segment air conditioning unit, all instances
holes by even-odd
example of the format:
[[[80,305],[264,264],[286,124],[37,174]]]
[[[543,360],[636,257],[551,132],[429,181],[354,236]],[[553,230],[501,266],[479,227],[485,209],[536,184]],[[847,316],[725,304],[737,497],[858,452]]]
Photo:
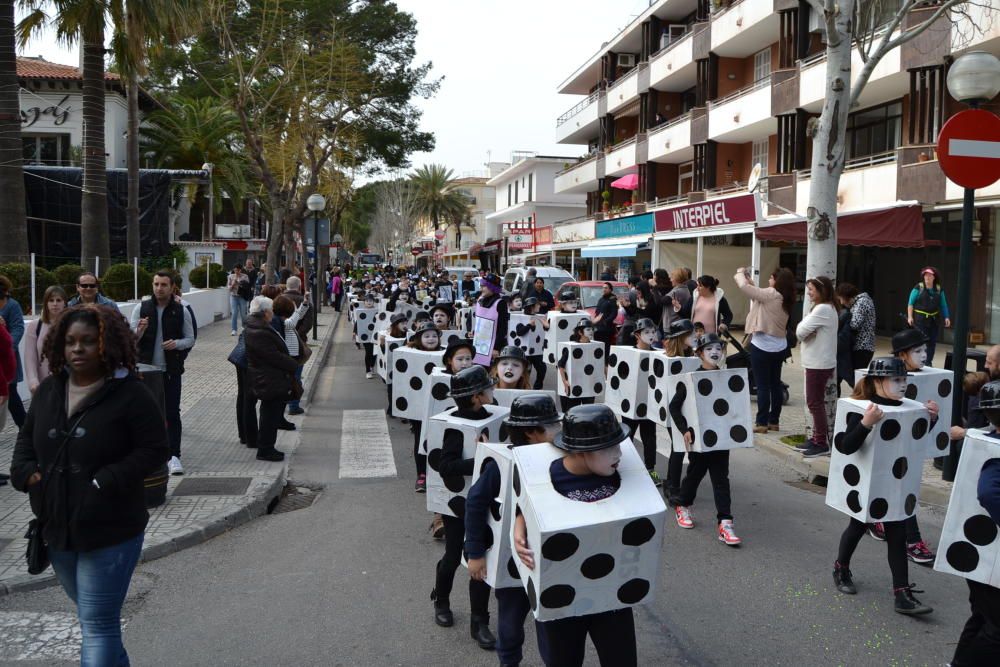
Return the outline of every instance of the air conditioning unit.
[[[636,58],[635,54],[624,53],[622,54],[617,54],[617,66],[623,68],[631,68],[635,66],[636,62]]]
[[[243,239],[251,237],[249,225],[229,224],[215,224],[215,238],[224,239]]]

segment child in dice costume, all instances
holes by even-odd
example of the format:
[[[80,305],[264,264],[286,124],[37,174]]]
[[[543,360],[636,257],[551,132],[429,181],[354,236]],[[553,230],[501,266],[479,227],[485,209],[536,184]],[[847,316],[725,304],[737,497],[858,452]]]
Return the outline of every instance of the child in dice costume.
[[[450,596],[456,571],[460,565],[465,537],[464,517],[444,516],[445,544],[445,553],[437,564],[434,588],[431,593],[434,609],[434,619],[436,624],[443,627],[451,627],[455,621],[450,606]],[[492,403],[494,382],[482,366],[472,366],[453,375],[451,379],[451,395],[458,408],[450,414],[460,419],[475,421],[490,419],[493,415],[483,407]],[[496,641],[488,626],[489,620],[488,606],[490,589],[487,582],[469,578],[469,589],[471,617],[471,636],[484,650],[493,650]],[[445,433],[440,457],[437,463],[437,471],[443,477],[472,477],[475,459],[463,457],[465,446],[462,432],[449,428]]]
[[[440,349],[440,334],[429,319],[419,323],[414,330],[410,339],[406,344],[407,347],[425,351],[436,351]],[[419,488],[420,479],[426,477],[426,456],[419,452],[419,441],[421,422],[417,419],[410,419],[410,428],[414,438],[414,455],[418,480],[417,484]]]
[[[670,402],[670,414],[688,450],[689,466],[676,497],[672,501],[678,526],[687,529],[695,528],[690,508],[694,501],[699,485],[707,473],[711,477],[718,522],[718,540],[729,546],[740,547],[742,540],[735,533],[731,505],[731,495],[729,479],[730,450],[726,449],[721,451],[697,452],[689,450],[696,435],[683,414],[683,405],[688,398],[686,392],[678,390]],[[718,371],[724,359],[723,342],[716,334],[704,334],[695,341],[695,352],[703,365],[694,372]],[[743,390],[749,391],[745,383]]]
[[[667,357],[676,358],[683,358],[692,357],[694,353],[692,347],[694,340],[694,325],[690,320],[686,319],[672,321],[663,341],[663,351]],[[672,446],[668,462],[668,470],[663,493],[673,507],[673,499],[677,497],[679,491],[686,449]],[[672,427],[667,426],[668,433],[673,437]]]
[[[660,486],[662,482],[655,468],[657,452],[656,445],[656,423],[649,419],[637,419],[623,418],[622,420],[629,428],[633,441],[637,430],[643,445],[643,459],[651,478],[656,486]],[[641,318],[635,324],[633,331],[634,346],[638,350],[652,352],[653,346],[659,339],[659,331],[655,323],[650,318]],[[647,382],[648,376],[639,376],[638,382]]]
[[[840,399],[827,497],[826,503],[851,515],[850,523],[842,535],[833,572],[834,584],[839,592],[854,595],[857,591],[850,568],[850,560],[866,530],[866,523],[856,518],[855,514],[880,518],[887,515],[912,515],[916,507],[921,465],[926,453],[916,438],[924,435],[937,419],[938,406],[931,400],[924,406],[904,398],[907,384],[905,363],[896,357],[880,357],[871,360],[866,376],[857,384],[851,399]],[[895,599],[894,610],[906,615],[928,614],[933,610],[914,597],[908,574],[904,519],[883,521]],[[891,457],[898,453],[889,449],[891,440],[902,447],[902,453],[913,453],[914,457],[900,456],[891,464],[892,476],[880,480],[881,489],[875,485],[877,456],[884,451]],[[908,481],[912,489],[905,502],[888,504],[889,494]],[[906,474],[910,469],[909,458],[914,458],[915,482]],[[867,401],[862,414],[856,401]],[[900,427],[906,420],[913,421],[912,428]],[[879,495],[868,505],[867,495]],[[880,425],[887,413],[894,416]],[[847,503],[841,506],[842,495]]]
[[[538,333],[539,341],[544,342],[544,330],[548,330],[548,320],[543,316],[539,315],[540,305],[536,297],[527,297],[523,303],[523,314],[535,318],[531,325],[537,329],[541,327],[542,331]],[[529,354],[527,359],[533,368],[535,372],[532,388],[536,390],[542,389],[547,371],[547,366],[544,359],[544,347],[538,347],[536,354]]]
[[[388,404],[385,412],[391,415],[392,409],[392,379],[391,352],[387,338],[397,339],[406,342],[408,319],[406,315],[402,313],[394,313],[391,317],[388,329],[384,332],[379,334],[378,339],[378,343],[381,349],[382,357],[386,359],[386,379]]]
[[[490,375],[496,380],[498,389],[527,390],[531,388],[527,370],[528,359],[519,347],[511,346],[506,346],[501,351],[491,368]]]
[[[372,291],[364,295],[363,308],[355,308],[354,332],[355,340],[361,344],[364,350],[364,354],[366,374],[366,379],[372,379],[375,365],[375,356],[374,352],[375,340],[374,330],[376,310],[376,296]]]
[[[511,493],[501,488],[501,472],[494,459],[488,459],[467,496],[465,521],[466,533],[465,548],[470,576],[474,580],[484,581],[486,577],[486,556],[490,513],[497,500],[502,500],[505,510],[511,505],[502,495]],[[552,442],[561,427],[561,418],[551,397],[540,393],[517,396],[511,404],[510,413],[504,423],[508,430],[511,448],[527,445]],[[522,648],[524,641],[524,622],[530,611],[529,599],[523,585],[494,588],[497,605],[497,633],[496,652],[501,666],[519,664],[522,658]],[[540,653],[546,653],[544,647],[539,646]],[[500,534],[505,535],[508,531],[501,530]]]
[[[599,381],[595,387],[592,375],[604,379],[604,344],[592,345],[591,355],[600,360],[599,368],[594,367],[589,375],[586,373],[587,367],[582,364],[571,365],[571,348],[573,343],[594,344],[594,327],[592,321],[585,317],[576,322],[569,344],[561,343],[557,351],[558,357],[557,365],[560,377],[559,392],[561,408],[565,411],[575,406],[594,403],[596,396],[603,388]],[[586,390],[577,395],[572,389],[585,386]]]
[[[548,311],[545,325],[544,360],[547,364],[556,364],[558,360],[558,347],[560,343],[569,342],[576,324],[581,319],[588,316],[586,312],[578,312],[579,302],[576,293],[568,288],[558,294],[558,309]]]

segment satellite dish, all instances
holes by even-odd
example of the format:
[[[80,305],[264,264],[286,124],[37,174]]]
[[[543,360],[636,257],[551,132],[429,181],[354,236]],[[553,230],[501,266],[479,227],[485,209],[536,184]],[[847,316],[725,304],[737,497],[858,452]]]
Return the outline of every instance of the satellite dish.
[[[758,162],[753,166],[748,179],[747,189],[748,193],[753,193],[758,188],[762,170],[762,165]]]

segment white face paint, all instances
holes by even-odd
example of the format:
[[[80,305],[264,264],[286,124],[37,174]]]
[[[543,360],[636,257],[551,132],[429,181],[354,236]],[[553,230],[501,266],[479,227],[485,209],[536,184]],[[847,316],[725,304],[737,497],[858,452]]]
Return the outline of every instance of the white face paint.
[[[449,317],[445,312],[440,310],[436,310],[432,315],[432,320],[435,326],[439,328],[446,328],[449,322]]]
[[[401,301],[405,303],[409,301],[409,293],[406,291],[401,291],[400,293],[399,291],[399,296],[397,297],[398,301]]]
[[[451,359],[451,369],[453,373],[456,373],[467,368],[472,366],[473,360],[473,354],[467,349],[463,348],[456,352]]]
[[[498,362],[497,367],[497,371],[500,381],[506,384],[513,384],[518,382],[522,376],[524,371],[524,366],[520,361],[513,359],[503,359]]]
[[[578,302],[574,300],[560,302],[561,306],[562,312],[571,313],[575,313],[578,308]]]
[[[519,298],[515,298],[511,300],[510,310],[514,311],[518,311],[522,310],[522,300]]]
[[[375,304],[374,300],[366,298],[364,302],[366,308],[373,308]]]
[[[640,332],[639,337],[646,345],[651,346],[658,340],[657,333],[655,329],[644,329]]]
[[[899,400],[903,398],[908,384],[906,377],[889,377],[878,379],[881,384],[882,390],[889,399]]]
[[[714,343],[704,347],[702,351],[704,358],[710,361],[717,366],[721,365],[724,356],[722,346],[721,344]]]
[[[591,472],[599,476],[608,477],[613,475],[617,470],[621,457],[621,444],[612,446],[612,447],[592,452],[585,452],[584,457],[588,467]]]
[[[693,348],[694,346],[696,337],[693,332],[687,336],[684,341],[688,348]]]
[[[426,350],[430,350],[437,349],[439,346],[440,337],[437,331],[426,331],[421,334],[420,342],[422,347]]]
[[[594,335],[594,328],[592,327],[586,327],[582,329],[583,335],[587,337],[589,339],[593,339]]]
[[[904,362],[906,363],[908,370],[916,370],[920,369],[926,364],[927,356],[927,352],[926,345],[920,345],[904,353]]]

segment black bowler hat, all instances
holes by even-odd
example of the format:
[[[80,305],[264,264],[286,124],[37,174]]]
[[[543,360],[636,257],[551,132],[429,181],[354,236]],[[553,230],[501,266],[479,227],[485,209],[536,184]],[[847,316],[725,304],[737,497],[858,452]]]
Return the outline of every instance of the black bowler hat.
[[[453,314],[453,309],[451,305],[446,303],[441,303],[433,306],[429,312],[432,317],[435,311],[442,310],[450,319]]]
[[[520,347],[507,345],[503,348],[498,356],[497,361],[505,359],[514,359],[525,364],[527,363],[527,359],[525,353]]]
[[[564,415],[562,432],[555,437],[553,445],[561,449],[572,452],[581,452],[596,451],[614,446],[626,440],[629,435],[629,428],[621,424],[611,408],[603,404],[590,404],[573,407]]]
[[[538,301],[537,297],[528,297],[522,300],[522,308],[528,308],[532,306],[537,305]]]
[[[892,346],[892,354],[896,354],[907,351],[918,346],[926,344],[928,340],[925,334],[919,330],[914,328],[907,328],[893,335],[891,340]]]
[[[508,417],[504,420],[504,424],[509,427],[537,427],[560,422],[561,417],[557,410],[555,403],[549,395],[542,393],[520,395],[513,400]]]
[[[478,365],[474,365],[470,367],[462,370],[452,376],[450,382],[450,397],[455,398],[472,396],[478,393],[490,388],[496,384],[496,380],[490,377],[484,367]]]
[[[448,345],[443,355],[443,362],[446,367],[449,364],[451,360],[458,351],[462,349],[469,349],[475,356],[475,349],[471,340],[467,339],[461,339]]]
[[[427,320],[423,320],[416,324],[413,330],[413,337],[419,337],[424,333],[430,331],[440,334],[440,333],[435,326],[428,318]]]
[[[907,374],[906,366],[902,360],[895,357],[877,357],[872,360],[868,367],[867,376],[872,377],[905,377]]]
[[[394,313],[390,319],[390,327],[398,323],[404,322],[408,321],[408,316],[404,313]]]
[[[709,333],[699,337],[695,340],[694,349],[697,351],[709,345],[716,344],[722,345],[723,343],[722,339],[717,334]]]
[[[1000,381],[991,381],[982,386],[979,392],[979,409],[995,409],[1000,408]]]
[[[582,317],[577,323],[574,328],[574,332],[575,331],[585,328],[592,327],[594,326],[592,321],[586,317]]]
[[[657,329],[657,325],[649,318],[640,318],[635,324],[635,333],[638,333],[646,329]]]
[[[693,323],[688,319],[682,319],[672,322],[670,325],[667,333],[666,338],[671,339],[676,338],[691,333],[694,329]]]

